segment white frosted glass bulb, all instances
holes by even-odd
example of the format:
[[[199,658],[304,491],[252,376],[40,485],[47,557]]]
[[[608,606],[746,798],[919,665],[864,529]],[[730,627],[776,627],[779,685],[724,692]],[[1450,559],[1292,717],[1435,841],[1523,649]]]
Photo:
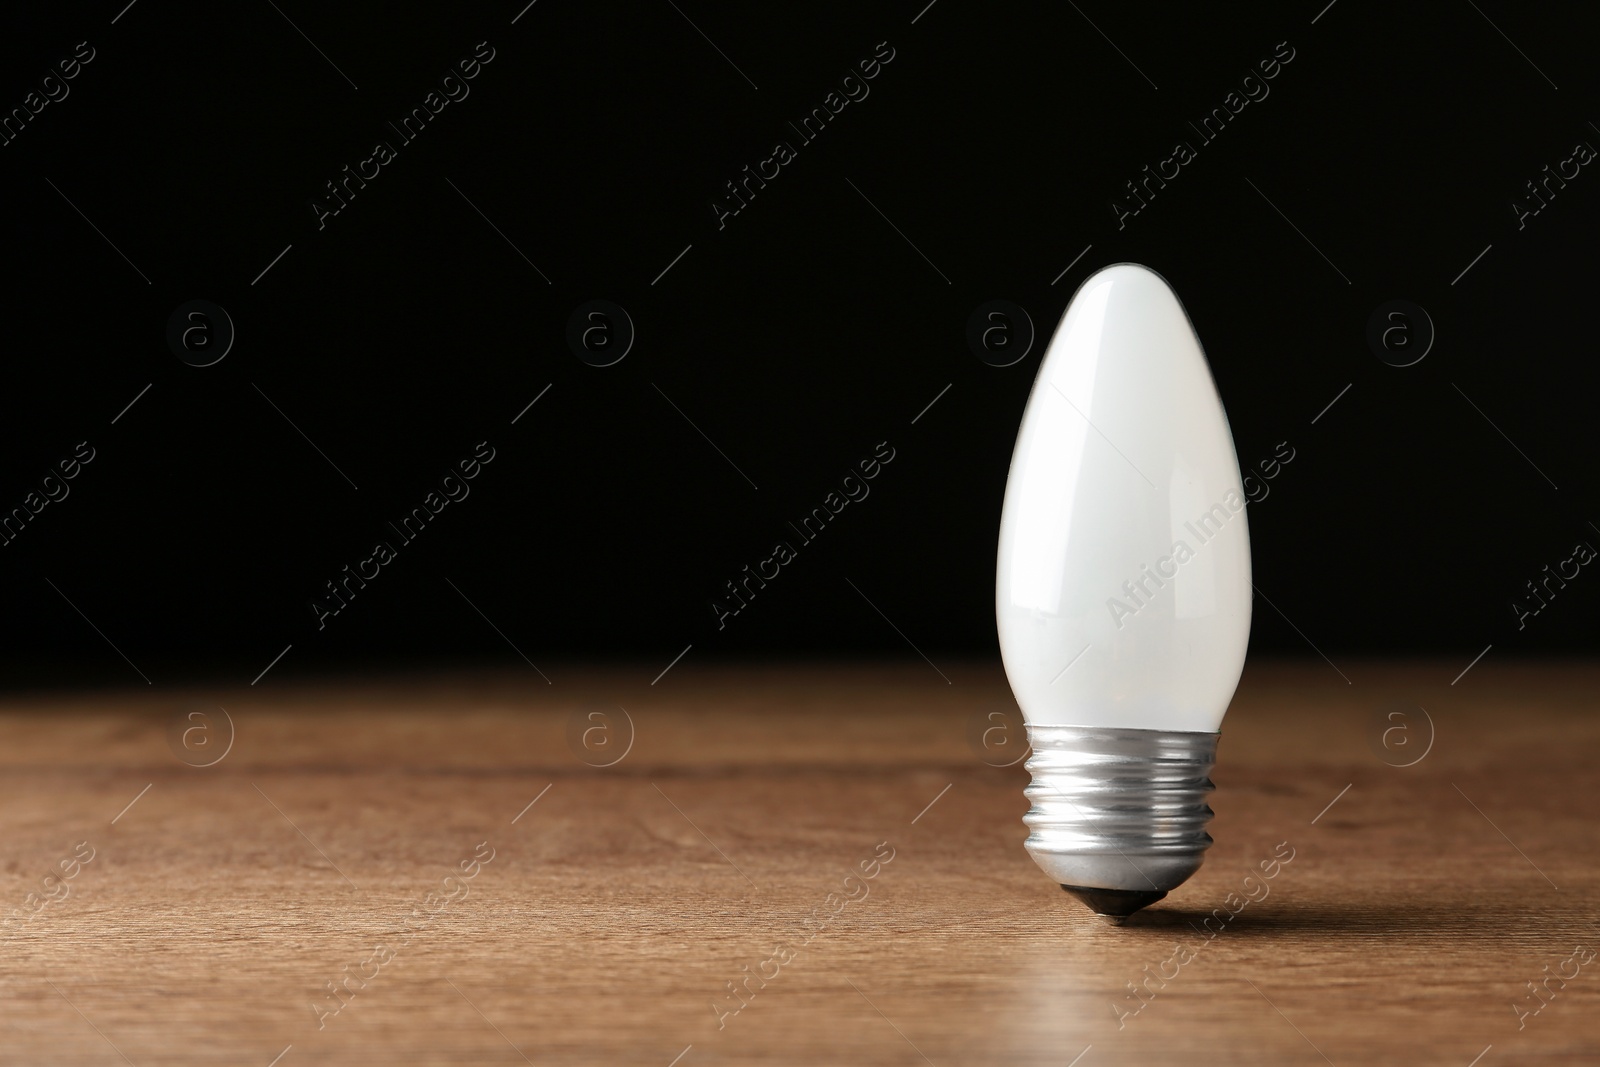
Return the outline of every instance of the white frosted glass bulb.
[[[1206,802],[1219,727],[1241,674],[1249,633],[1252,591],[1248,527],[1232,436],[1199,341],[1176,295],[1158,274],[1137,264],[1117,264],[1095,273],[1075,293],[1044,356],[1018,432],[1005,495],[997,562],[997,624],[1005,670],[1030,732],[1029,851],[1045,872],[1113,923],[1164,896],[1198,869],[1211,839],[1205,828],[1212,814]]]

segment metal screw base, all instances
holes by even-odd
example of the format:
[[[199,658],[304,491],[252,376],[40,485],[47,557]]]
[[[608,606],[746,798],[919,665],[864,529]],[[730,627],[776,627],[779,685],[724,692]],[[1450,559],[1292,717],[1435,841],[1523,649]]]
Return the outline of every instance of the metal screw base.
[[[1039,866],[1054,880],[1102,915],[1120,920],[1178,886],[1198,869],[1212,840],[1205,829],[1213,814],[1205,798],[1214,787],[1209,778],[1219,734],[1030,724],[1029,737],[1034,755],[1025,763],[1033,778],[1025,793],[1033,805],[1023,820],[1032,829],[1025,845]]]

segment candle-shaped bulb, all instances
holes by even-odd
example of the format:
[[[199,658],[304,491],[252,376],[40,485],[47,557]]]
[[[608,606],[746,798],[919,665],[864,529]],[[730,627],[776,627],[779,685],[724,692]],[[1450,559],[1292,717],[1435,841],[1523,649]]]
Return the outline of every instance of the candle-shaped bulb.
[[[1207,797],[1220,722],[1239,680],[1248,640],[1252,589],[1246,506],[1230,430],[1198,338],[1176,296],[1161,277],[1142,265],[1118,264],[1097,272],[1075,293],[1045,353],[1018,432],[1005,495],[997,565],[997,623],[1005,670],[1030,731],[1028,849],[1045,873],[1115,924],[1160,898],[1197,870],[1210,843]]]

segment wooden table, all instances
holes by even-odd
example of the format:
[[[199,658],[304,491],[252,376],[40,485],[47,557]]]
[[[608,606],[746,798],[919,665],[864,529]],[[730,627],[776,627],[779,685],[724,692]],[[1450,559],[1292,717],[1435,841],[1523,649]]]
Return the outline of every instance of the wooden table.
[[[529,671],[242,688],[19,696],[0,717],[4,909],[12,909],[0,960],[0,1060],[34,1064],[486,1064],[1139,1064],[1582,1064],[1600,1058],[1600,966],[1574,949],[1600,950],[1597,817],[1600,669],[1485,660],[1452,687],[1461,663],[1339,664],[1251,664],[1223,733],[1210,858],[1190,882],[1119,930],[1100,923],[1038,870],[1023,848],[1024,770],[989,766],[974,742],[988,713],[1013,705],[997,665],[924,664],[715,668],[684,661],[653,687],[655,670],[544,665],[553,685]],[[1293,850],[1268,889],[1205,941],[1196,929],[1261,862]],[[172,717],[208,708],[212,719],[187,719],[190,747],[168,740]]]

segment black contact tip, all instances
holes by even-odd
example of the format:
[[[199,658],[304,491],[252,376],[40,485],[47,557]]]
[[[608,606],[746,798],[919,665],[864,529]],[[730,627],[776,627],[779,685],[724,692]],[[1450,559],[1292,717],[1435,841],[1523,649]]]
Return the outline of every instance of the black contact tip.
[[[1108,923],[1120,927],[1134,913],[1162,899],[1167,895],[1166,891],[1124,890],[1083,887],[1062,884],[1063,890],[1077,898]]]

